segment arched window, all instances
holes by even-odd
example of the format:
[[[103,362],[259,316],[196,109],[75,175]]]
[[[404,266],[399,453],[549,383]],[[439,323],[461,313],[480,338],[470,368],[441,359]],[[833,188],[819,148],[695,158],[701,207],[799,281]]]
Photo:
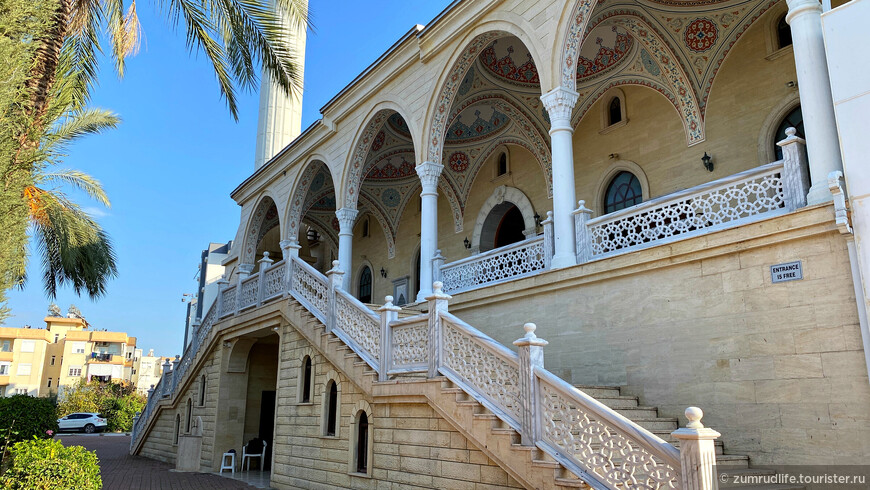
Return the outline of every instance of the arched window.
[[[180,414],[177,414],[175,420],[175,427],[173,443],[175,445],[177,445],[179,441],[179,437],[181,428],[181,421]]]
[[[371,303],[372,299],[372,274],[371,270],[368,266],[364,266],[360,274],[358,288],[358,299],[363,303]]]
[[[188,398],[187,403],[187,410],[186,427],[185,431],[186,433],[190,433],[192,422],[192,399]]]
[[[500,204],[494,206],[484,220],[480,236],[480,251],[483,252],[515,243],[525,239],[524,231],[526,226],[522,213],[516,205],[507,201],[505,201]]]
[[[336,436],[336,431],[338,412],[338,394],[337,385],[334,380],[330,380],[327,388],[326,413],[326,417],[324,434],[327,436]]]
[[[508,163],[507,156],[506,152],[501,152],[498,159],[497,166],[496,176],[504,175],[508,173]]]
[[[622,114],[621,99],[618,97],[613,97],[610,102],[608,109],[608,125],[612,125],[622,121]]]
[[[312,367],[312,362],[310,356],[306,356],[303,360],[301,378],[302,385],[301,390],[300,402],[305,403],[311,403],[311,395]]]
[[[805,138],[804,128],[801,107],[799,106],[788,113],[779,125],[772,143],[777,161],[783,158],[782,149],[775,143],[777,143],[787,138],[786,129],[793,126],[796,130],[796,137]]]
[[[368,416],[365,411],[360,411],[358,415],[356,431],[355,458],[355,470],[359,473],[368,473],[368,441],[369,425]]]
[[[778,45],[779,49],[792,45],[792,33],[790,27],[786,21],[786,16],[787,15],[783,14],[778,21],[776,25],[776,33]]]
[[[362,237],[369,237],[370,235],[370,228],[369,230],[370,224],[368,217],[367,219],[363,220],[362,225]]]
[[[199,397],[199,406],[205,406],[206,383],[206,375],[202,375],[201,378],[201,383]]]
[[[610,213],[616,211],[641,203],[643,199],[642,188],[640,182],[634,174],[626,171],[621,171],[611,181],[606,190],[604,200],[604,209],[605,213]]]

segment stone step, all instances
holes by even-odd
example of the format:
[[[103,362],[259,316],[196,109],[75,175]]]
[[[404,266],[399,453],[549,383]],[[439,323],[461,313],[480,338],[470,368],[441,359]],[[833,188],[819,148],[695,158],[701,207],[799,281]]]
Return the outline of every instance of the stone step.
[[[633,396],[611,396],[609,397],[595,397],[598,401],[612,409],[629,408],[634,408],[639,406],[638,398]]]
[[[573,385],[577,388],[590,396],[595,398],[608,397],[621,397],[621,391],[619,387],[587,385]]]
[[[729,470],[736,469],[745,469],[749,467],[749,457],[745,455],[736,455],[716,454],[716,459],[717,465],[720,469],[725,468]]]
[[[615,409],[616,412],[632,420],[636,419],[654,419],[659,418],[657,407],[635,407],[633,408],[619,408]]]
[[[633,422],[650,431],[674,431],[678,429],[678,419],[674,418],[668,418],[659,417],[655,418],[643,418],[633,419]]]

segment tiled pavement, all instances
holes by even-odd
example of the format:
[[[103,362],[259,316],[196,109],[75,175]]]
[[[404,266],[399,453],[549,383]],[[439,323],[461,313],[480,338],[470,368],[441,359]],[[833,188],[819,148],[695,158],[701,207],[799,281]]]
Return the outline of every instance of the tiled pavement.
[[[244,489],[254,488],[245,483],[211,474],[197,473],[178,473],[168,471],[174,468],[172,465],[143,457],[129,455],[130,436],[63,436],[60,441],[67,446],[76,445],[83,446],[89,450],[95,450],[99,459],[104,490],[145,490],[158,489],[177,490]]]

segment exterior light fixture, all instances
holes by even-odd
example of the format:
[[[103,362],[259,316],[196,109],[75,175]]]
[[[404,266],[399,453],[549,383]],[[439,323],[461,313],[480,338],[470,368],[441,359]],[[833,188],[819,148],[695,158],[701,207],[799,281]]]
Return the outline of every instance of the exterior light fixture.
[[[471,244],[468,239],[469,238],[465,237],[464,242],[463,241],[465,249],[469,249],[471,248]]]
[[[387,274],[388,274],[386,270],[382,267],[380,270],[380,274],[382,278],[387,278]]]
[[[534,215],[534,220],[536,228],[539,228],[541,225],[541,217],[537,211]]]
[[[701,159],[704,166],[709,172],[713,172],[714,170],[714,164],[712,160],[712,157],[707,154],[707,152],[705,152],[703,157]]]

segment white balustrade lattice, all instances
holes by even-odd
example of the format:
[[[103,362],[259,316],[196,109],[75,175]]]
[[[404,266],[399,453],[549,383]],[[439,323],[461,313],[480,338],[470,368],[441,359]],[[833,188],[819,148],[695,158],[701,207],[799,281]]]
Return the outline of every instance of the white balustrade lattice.
[[[634,206],[588,221],[592,256],[599,256],[637,248],[666,239],[730,224],[737,224],[750,218],[756,218],[774,212],[784,212],[785,204],[781,174],[783,162],[776,162],[690,189]],[[582,244],[578,244],[578,250],[582,248]]]
[[[292,257],[293,263],[293,275],[291,279],[291,293],[320,319],[324,322],[329,308],[329,287],[325,278],[308,264],[296,257]]]
[[[220,318],[235,313],[236,303],[236,285],[225,287],[221,294],[221,305]]]
[[[508,417],[508,423],[518,429],[522,417],[522,403],[519,379],[519,361],[517,355],[450,314],[442,313],[443,351],[441,355],[442,365],[461,378],[451,380],[482,396]]]
[[[610,488],[623,487],[646,489],[679,488],[681,481],[679,452],[670,445],[546,371],[535,369],[539,379],[539,413],[541,418],[543,443],[550,445],[559,453],[568,457],[584,471]]]
[[[284,280],[286,265],[286,261],[281,261],[264,270],[263,291],[262,297],[264,301],[279,295],[283,294],[285,289]]]
[[[496,249],[444,265],[441,270],[441,279],[444,285],[444,293],[454,293],[464,291],[503,280],[523,277],[547,269],[547,261],[545,255],[544,236],[539,237]]]
[[[392,362],[390,369],[426,368],[428,361],[428,328],[428,316],[421,321],[410,324],[391,326],[391,332],[392,340],[391,344]]]
[[[259,275],[255,275],[242,281],[240,294],[241,294],[239,301],[239,309],[241,309],[256,305],[258,301],[259,285]]]
[[[353,347],[358,347],[357,351],[371,364],[377,364],[380,353],[380,320],[378,316],[357,300],[341,290],[337,289],[335,299],[335,310],[336,326],[335,330],[339,330],[345,334]],[[359,349],[365,351],[360,353]],[[372,368],[378,369],[376,365]]]

